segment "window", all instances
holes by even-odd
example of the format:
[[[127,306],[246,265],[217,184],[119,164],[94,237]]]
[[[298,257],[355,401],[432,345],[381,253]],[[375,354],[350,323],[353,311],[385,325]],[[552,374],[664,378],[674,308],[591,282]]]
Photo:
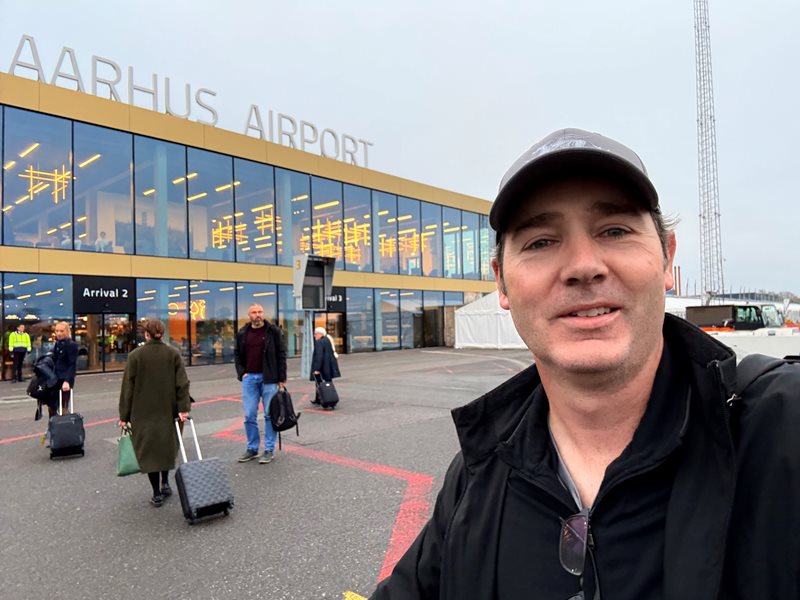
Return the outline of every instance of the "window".
[[[406,349],[422,347],[424,343],[423,330],[422,291],[400,290],[401,339],[402,348]]]
[[[421,208],[422,230],[421,234],[422,264],[423,276],[442,277],[442,266],[442,206],[425,202],[421,202]]]
[[[287,357],[300,356],[302,348],[303,330],[302,331],[303,319],[303,313],[295,308],[296,304],[291,285],[278,285],[278,325],[282,330],[287,351]]]
[[[442,212],[443,251],[444,253],[444,276],[450,278],[462,278],[461,263],[461,210],[447,207],[443,207]]]
[[[136,283],[137,287],[137,317],[140,323],[149,318],[159,319],[165,324],[166,330],[162,340],[180,351],[185,362],[189,365],[191,344],[189,337],[189,315],[194,321],[197,316],[203,316],[197,305],[191,307],[188,298],[188,282],[184,280],[146,279],[138,279]],[[137,331],[137,338],[139,342],[145,341],[140,326]],[[196,332],[196,327],[191,329]]]
[[[335,269],[344,269],[344,264],[342,252],[342,239],[343,235],[342,224],[342,183],[317,177],[311,177],[312,225],[313,254],[336,258]]]
[[[72,293],[72,277],[68,275],[46,275],[26,273],[6,273],[2,279],[3,324],[3,348],[8,348],[8,336],[22,323],[30,337],[32,351],[26,356],[25,368],[30,368],[39,356],[52,350],[55,342],[54,327],[57,322],[66,321],[71,324],[73,320]]]
[[[291,266],[295,255],[300,254],[311,253],[311,224],[310,191],[309,176],[301,173],[276,168],[275,173],[277,210],[276,237],[278,264],[287,266]]]
[[[237,322],[237,330],[249,323],[248,309],[253,304],[258,304],[262,306],[264,310],[264,320],[271,323],[277,323],[278,319],[277,298],[277,286],[274,284],[263,284],[243,283],[237,285],[237,303],[238,307]]]
[[[139,136],[134,136],[134,153],[136,253],[140,254],[181,258],[187,258],[186,156],[186,150],[183,146]]]
[[[200,258],[229,261],[235,260],[235,240],[241,239],[239,233],[234,231],[233,188],[235,183],[232,179],[232,161],[231,157],[189,147],[187,154],[187,196],[189,219],[190,258]]]
[[[95,252],[133,254],[133,247],[132,190],[132,138],[130,134],[81,123],[74,123],[74,249]]]
[[[69,120],[6,107],[5,112],[3,155],[3,207],[4,243],[8,245],[72,249],[72,201],[71,124]]]
[[[420,240],[420,201],[398,196],[398,215],[397,219],[398,227],[397,235],[398,239],[399,273],[408,275],[422,275]]]
[[[372,220],[374,224],[373,235],[373,263],[375,272],[397,274],[398,270],[397,247],[397,199],[395,195],[372,191],[372,205],[373,211]]]
[[[274,171],[273,167],[241,159],[234,158],[234,191],[236,211],[234,215],[234,227],[237,233],[237,261],[242,262],[269,264],[275,264],[276,251],[275,240],[275,212]]]
[[[488,215],[479,215],[480,227],[480,267],[481,279],[485,281],[491,281],[495,279],[491,265],[491,259],[493,254],[494,248],[495,235],[489,224],[489,220]]]
[[[476,280],[480,278],[479,263],[479,252],[480,244],[479,240],[480,226],[479,215],[471,212],[462,211],[462,255],[463,279]]]
[[[235,315],[235,283],[191,281],[189,285],[190,313],[190,339],[192,340],[191,361],[192,365],[215,364],[233,362]]]
[[[379,289],[375,291],[375,312],[377,316],[376,323],[376,350],[384,350],[400,348],[400,316],[399,311],[400,299],[398,290],[388,289]]]
[[[371,226],[371,203],[370,190],[362,187],[344,184],[343,189],[344,208],[343,231],[343,248],[345,269],[355,271],[372,271]]]
[[[444,306],[454,306],[459,307],[464,304],[464,292],[444,292]]]
[[[373,290],[369,288],[347,288],[346,296],[348,341],[349,352],[356,352],[373,351],[375,347],[375,337],[373,295]]]

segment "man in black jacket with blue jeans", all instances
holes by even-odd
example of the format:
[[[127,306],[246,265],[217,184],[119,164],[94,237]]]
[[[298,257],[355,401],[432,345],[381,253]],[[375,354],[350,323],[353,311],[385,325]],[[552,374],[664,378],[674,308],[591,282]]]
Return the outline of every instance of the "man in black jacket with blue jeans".
[[[493,263],[501,306],[511,312],[516,328],[535,358],[534,365],[474,402],[452,411],[462,449],[450,466],[429,523],[372,597],[376,600],[660,599],[677,600],[800,598],[800,521],[793,512],[800,495],[800,365],[783,364],[763,375],[739,395],[735,353],[684,320],[664,314],[664,292],[671,288],[676,239],[668,221],[661,215],[657,193],[638,155],[618,142],[591,132],[569,129],[552,133],[524,153],[505,174],[489,218],[497,237],[497,255]]]
[[[242,399],[244,411],[244,427],[247,440],[247,449],[238,462],[247,462],[255,458],[258,454],[260,439],[257,417],[259,405],[263,405],[265,426],[264,439],[264,452],[259,459],[259,463],[266,464],[273,460],[276,436],[269,417],[269,404],[279,387],[284,387],[287,379],[286,351],[281,330],[276,326],[264,320],[263,306],[253,303],[248,309],[249,322],[237,332],[234,354],[237,377],[242,383]]]

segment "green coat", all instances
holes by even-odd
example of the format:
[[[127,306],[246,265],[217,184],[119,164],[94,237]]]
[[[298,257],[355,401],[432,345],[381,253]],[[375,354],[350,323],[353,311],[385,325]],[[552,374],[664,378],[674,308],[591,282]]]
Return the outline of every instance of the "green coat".
[[[179,412],[190,412],[189,382],[182,359],[178,351],[158,340],[150,340],[130,353],[126,364],[119,401],[120,420],[131,423],[133,444],[140,468],[143,473],[166,471],[174,468],[178,447],[174,422]]]

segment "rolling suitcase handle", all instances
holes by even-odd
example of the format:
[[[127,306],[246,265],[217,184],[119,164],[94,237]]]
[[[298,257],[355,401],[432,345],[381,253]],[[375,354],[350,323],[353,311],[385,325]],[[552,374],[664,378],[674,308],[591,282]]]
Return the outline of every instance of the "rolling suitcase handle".
[[[59,396],[58,409],[57,413],[60,417],[62,414],[62,410],[63,400],[62,402],[63,394],[63,390],[59,388]],[[69,414],[72,414],[74,412],[73,407],[73,400],[74,392],[72,387],[69,391],[70,392],[69,409]]]
[[[175,427],[179,443],[179,446],[184,464],[188,462],[187,456],[183,442],[182,435],[179,424],[181,419],[175,418]],[[187,420],[190,423],[198,459],[202,461],[202,456],[194,423],[192,417],[188,415]]]

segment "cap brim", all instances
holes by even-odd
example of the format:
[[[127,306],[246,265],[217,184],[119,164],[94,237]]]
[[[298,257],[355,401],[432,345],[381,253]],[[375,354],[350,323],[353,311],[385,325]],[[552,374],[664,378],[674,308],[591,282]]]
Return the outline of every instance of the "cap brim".
[[[496,232],[501,233],[507,229],[509,219],[518,207],[520,200],[532,193],[536,188],[559,179],[580,176],[597,177],[619,181],[632,187],[632,191],[644,202],[646,207],[651,210],[658,210],[658,194],[649,178],[626,160],[607,152],[584,148],[568,148],[537,158],[521,168],[501,189],[491,207],[489,217],[490,224]]]

